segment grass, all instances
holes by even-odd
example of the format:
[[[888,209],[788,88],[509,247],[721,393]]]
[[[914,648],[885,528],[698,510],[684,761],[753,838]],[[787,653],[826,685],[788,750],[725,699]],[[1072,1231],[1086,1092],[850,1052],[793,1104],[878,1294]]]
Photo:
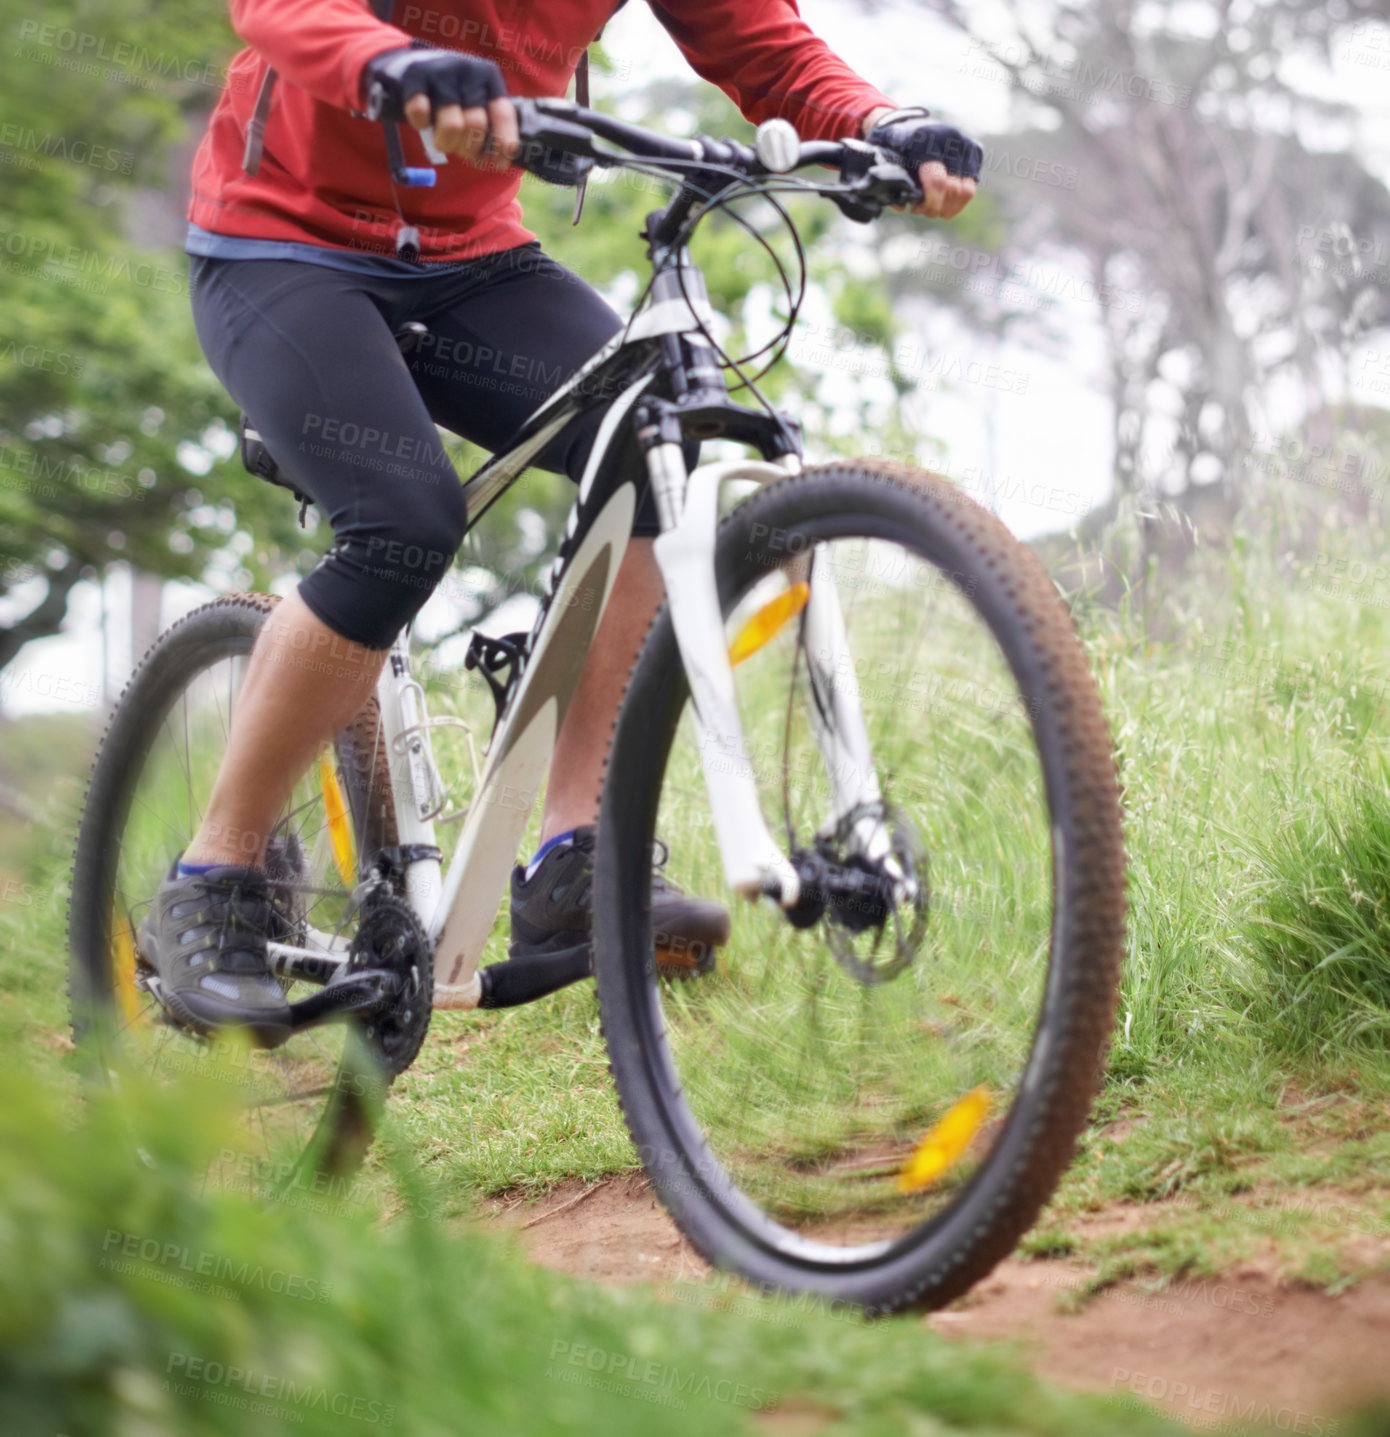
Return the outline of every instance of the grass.
[[[1252,547],[1241,559],[1217,559],[1170,599],[1152,626],[1167,637],[1141,640],[1134,626],[1099,612],[1083,613],[1119,747],[1131,865],[1130,948],[1108,1088],[1078,1163],[1054,1205],[1052,1225],[1072,1225],[1079,1248],[1098,1258],[1121,1256],[1160,1274],[1204,1270],[1248,1256],[1274,1231],[1292,1274],[1311,1274],[1315,1249],[1328,1283],[1360,1271],[1361,1258],[1346,1256],[1348,1222],[1319,1220],[1315,1206],[1272,1225],[1264,1217],[1286,1194],[1346,1183],[1355,1171],[1373,1229],[1384,1212],[1371,1190],[1388,1175],[1378,1139],[1390,1077],[1385,1034],[1389,933],[1375,904],[1386,895],[1390,793],[1384,762],[1390,738],[1390,630],[1383,607],[1320,591],[1316,567]],[[1182,1200],[1153,1230],[1143,1227],[1103,1245],[1082,1238],[1086,1213],[1116,1201],[1157,1204]],[[1375,533],[1323,536],[1331,555],[1380,542]]]
[[[1105,1088],[1074,1168],[1022,1253],[1088,1264],[1094,1291],[1119,1278],[1158,1283],[1214,1273],[1271,1250],[1287,1276],[1333,1292],[1385,1265],[1383,1237],[1390,1236],[1387,1005],[1390,994],[1390,701],[1390,611],[1370,597],[1319,582],[1327,557],[1383,549],[1382,529],[1324,533],[1317,561],[1291,559],[1272,544],[1250,543],[1239,556],[1209,555],[1146,616],[1074,599],[1114,730],[1124,791],[1130,859],[1130,934],[1121,1010]],[[637,1166],[609,1083],[593,993],[586,985],[509,1014],[436,1015],[426,1047],[391,1099],[393,1131],[440,1215],[460,1214],[502,1194],[539,1195],[566,1178],[594,1179]],[[601,1295],[550,1277],[535,1279],[479,1239],[394,1223],[362,1245],[350,1214],[335,1242],[383,1251],[379,1291],[353,1311],[354,1333],[375,1304],[415,1331],[387,1291],[390,1263],[403,1263],[456,1333],[459,1289],[517,1290],[516,1305],[570,1303],[562,1322],[598,1322],[603,1341],[727,1354],[856,1430],[888,1429],[920,1399],[944,1422],[1042,1432],[1052,1417],[1012,1368],[988,1369],[1000,1404],[986,1419],[972,1394],[984,1370],[922,1360],[915,1329],[910,1362],[892,1324],[849,1339],[843,1324],[806,1344],[829,1364],[819,1376],[762,1323],[722,1328],[729,1315],[674,1312],[634,1295]],[[49,837],[36,832],[0,912],[0,1012],[7,1048],[58,1122],[74,1080],[64,1038],[61,830],[72,821],[78,787],[60,771],[49,786]],[[955,914],[1003,951],[1012,913],[965,892]],[[364,1371],[422,1374],[394,1339],[374,1334]],[[288,1241],[322,1252],[290,1213],[243,1219],[256,1244],[283,1222]],[[1122,1203],[1135,1215],[1122,1231],[1096,1235],[1089,1218]],[[486,734],[490,700],[476,686],[454,702]],[[60,1159],[31,1145],[3,1167],[44,1169]],[[183,1430],[215,1430],[221,1416],[200,1398]],[[528,1361],[515,1370],[551,1403],[563,1397]],[[379,1156],[371,1192],[394,1191],[396,1168]],[[46,1422],[52,1430],[90,1431],[64,1409]],[[127,1400],[109,1371],[97,1407]],[[446,771],[466,773],[466,756],[440,743]],[[422,1348],[432,1372],[449,1366],[429,1339]],[[895,1352],[925,1386],[891,1372]],[[491,938],[486,961],[504,956],[505,933]],[[719,1407],[715,1425],[745,1420]],[[187,1221],[213,1221],[196,1202]],[[221,1332],[215,1350],[241,1351]]]
[[[17,1433],[118,1434],[332,1433],[392,1429],[422,1436],[607,1432],[753,1433],[765,1422],[811,1413],[823,1433],[971,1432],[1079,1437],[1113,1431],[1117,1415],[1110,1401],[1061,1393],[1033,1380],[1002,1354],[950,1345],[909,1321],[873,1325],[765,1300],[739,1314],[659,1301],[641,1292],[610,1292],[533,1269],[496,1237],[444,1228],[430,1218],[432,1187],[404,1157],[388,1164],[409,1213],[386,1229],[349,1201],[267,1209],[228,1190],[195,1195],[196,1180],[234,1121],[224,1094],[194,1080],[177,1096],[129,1082],[120,1101],[98,1094],[79,1113],[43,1079],[8,1067],[0,1072],[0,1430]],[[1145,1412],[1125,1413],[1126,1431],[1159,1434],[1182,1430]],[[150,1160],[132,1160],[132,1138]]]
[[[1249,937],[1266,980],[1250,991],[1251,1011],[1278,1045],[1295,1058],[1327,1062],[1362,1053],[1373,1059],[1390,1048],[1390,810],[1386,803],[1390,774],[1358,775],[1346,790],[1337,789],[1297,812],[1260,857],[1255,879],[1262,889],[1261,901],[1249,920]]]

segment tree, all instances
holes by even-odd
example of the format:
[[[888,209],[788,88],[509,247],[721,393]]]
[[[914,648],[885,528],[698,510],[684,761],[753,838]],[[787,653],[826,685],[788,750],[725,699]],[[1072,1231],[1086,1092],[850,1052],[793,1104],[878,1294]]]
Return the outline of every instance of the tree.
[[[37,590],[26,612],[0,631],[0,669],[29,641],[58,632],[73,585],[117,562],[165,576],[202,577],[215,555],[233,561],[229,541],[240,527],[245,558],[263,572],[280,562],[271,545],[255,553],[250,525],[296,549],[289,504],[226,464],[216,478],[219,503],[209,503],[198,484],[236,412],[201,360],[188,312],[185,263],[177,252],[151,250],[128,240],[151,189],[166,181],[170,148],[215,98],[234,42],[222,9],[179,0],[142,4],[61,0],[40,9],[0,0],[7,80],[0,92],[0,161],[5,165],[0,217],[0,595]]]
[[[1276,380],[1296,384],[1310,412],[1334,397],[1340,382],[1335,360],[1356,336],[1390,319],[1385,287],[1390,270],[1361,262],[1390,222],[1390,196],[1356,154],[1356,116],[1348,106],[1307,95],[1289,77],[1291,58],[1327,58],[1339,35],[1374,9],[1366,0],[1055,0],[988,11],[960,0],[925,0],[968,39],[967,60],[981,77],[1005,77],[1011,86],[1012,124],[987,144],[986,183],[998,190],[1012,227],[996,247],[956,269],[955,256],[938,254],[898,275],[901,290],[949,295],[977,323],[1000,332],[1029,330],[1037,340],[1064,310],[1044,265],[1049,257],[1082,263],[1088,279],[1079,297],[1102,318],[1107,345],[1117,488],[1150,500],[1217,483],[1228,508],[1240,501],[1242,462],[1255,436],[1275,426],[1266,408]]]

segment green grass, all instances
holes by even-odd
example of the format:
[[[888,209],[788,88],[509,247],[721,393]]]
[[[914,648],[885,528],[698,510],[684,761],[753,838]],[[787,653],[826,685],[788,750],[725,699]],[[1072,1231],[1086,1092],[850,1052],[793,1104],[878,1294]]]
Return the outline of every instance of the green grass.
[[[179,1096],[128,1083],[121,1102],[98,1094],[79,1113],[45,1081],[8,1067],[0,1071],[0,1429],[8,1433],[124,1434],[313,1433],[396,1430],[422,1436],[593,1432],[754,1433],[759,1413],[815,1412],[825,1434],[924,1431],[1083,1437],[1115,1431],[1116,1410],[1108,1400],[1064,1394],[1033,1380],[1002,1354],[948,1344],[909,1320],[876,1324],[761,1299],[735,1313],[596,1288],[532,1268],[496,1236],[444,1228],[431,1219],[432,1185],[403,1157],[389,1165],[409,1212],[383,1232],[372,1211],[336,1199],[268,1209],[228,1191],[197,1195],[197,1178],[231,1127],[226,1094],[192,1081]],[[1126,1431],[1177,1434],[1177,1424],[1126,1411]]]
[[[1383,762],[1390,742],[1390,628],[1383,608],[1319,592],[1312,565],[1268,557],[1256,546],[1241,559],[1209,558],[1149,621],[1154,640],[1102,610],[1081,611],[1118,743],[1131,865],[1130,944],[1108,1086],[1080,1159],[1054,1205],[1051,1223],[1083,1232],[1085,1214],[1113,1201],[1166,1204],[1154,1227],[1078,1247],[1100,1261],[1130,1260],[1159,1274],[1210,1271],[1249,1255],[1273,1233],[1292,1274],[1310,1275],[1319,1264],[1330,1282],[1359,1271],[1360,1257],[1342,1257],[1348,1224],[1319,1220],[1315,1210],[1269,1221],[1290,1193],[1305,1196],[1325,1186],[1362,1191],[1373,1227],[1385,1211],[1372,1192],[1388,1176],[1381,1144],[1390,1073],[1385,1037],[1389,929],[1374,905],[1386,895],[1390,793]],[[1375,532],[1325,537],[1330,546],[1378,545]]]
[[[1390,612],[1320,585],[1314,567],[1252,544],[1238,557],[1210,555],[1145,618],[1074,599],[1117,740],[1131,862],[1129,951],[1108,1080],[1077,1161],[1023,1254],[1089,1264],[1093,1290],[1117,1279],[1160,1282],[1217,1272],[1272,1248],[1286,1275],[1335,1292],[1367,1272],[1365,1236],[1390,1234],[1387,1005],[1390,988],[1390,702]],[[509,1014],[436,1016],[426,1048],[391,1098],[393,1130],[440,1215],[458,1214],[501,1194],[539,1195],[560,1181],[630,1171],[636,1162],[611,1090],[593,994],[587,985]],[[23,849],[22,884],[0,906],[0,1010],[9,1054],[44,1092],[71,1093],[75,1081],[64,1041],[61,835],[76,807],[69,754],[48,783],[32,781],[29,793],[53,793],[49,822]],[[772,1352],[775,1322],[724,1331],[717,1317],[663,1310],[639,1296],[601,1296],[549,1277],[533,1280],[465,1234],[460,1253],[402,1220],[386,1227],[388,1254],[424,1242],[419,1279],[443,1312],[455,1297],[432,1285],[434,1267],[477,1289],[459,1265],[496,1263],[488,1281],[532,1283],[525,1301],[567,1301],[659,1334],[655,1342],[698,1341],[701,1351]],[[892,1323],[845,1347],[862,1371],[833,1359],[819,1383],[778,1374],[777,1381],[873,1428],[905,1390],[892,1382],[872,1397],[879,1352],[899,1352]],[[1022,904],[961,887],[949,921],[997,953],[1015,951]],[[1138,1219],[1121,1233],[1095,1236],[1088,1217],[1119,1202],[1133,1206]],[[367,1193],[398,1213],[393,1164],[378,1156]],[[1382,534],[1325,534],[1326,552],[1379,551]],[[486,736],[491,704],[475,684],[455,705]],[[959,1415],[938,1385],[928,1399],[947,1422],[975,1420],[963,1376]],[[467,773],[466,751],[440,738],[441,761],[455,779]],[[931,769],[928,784],[948,784],[965,748]],[[990,1421],[1022,1423],[1033,1402],[1022,1398]],[[963,791],[960,814],[991,791],[983,781]],[[504,956],[505,932],[490,940],[486,962]],[[87,1431],[65,1413],[54,1430]],[[197,1421],[221,1420],[200,1401]],[[44,754],[25,753],[40,774]]]
[[[1359,1054],[1376,1063],[1390,1048],[1390,801],[1390,775],[1377,771],[1319,795],[1315,803],[1299,809],[1257,860],[1256,881],[1263,889],[1262,900],[1247,922],[1248,935],[1264,981],[1251,986],[1251,1015],[1291,1057],[1338,1062]]]

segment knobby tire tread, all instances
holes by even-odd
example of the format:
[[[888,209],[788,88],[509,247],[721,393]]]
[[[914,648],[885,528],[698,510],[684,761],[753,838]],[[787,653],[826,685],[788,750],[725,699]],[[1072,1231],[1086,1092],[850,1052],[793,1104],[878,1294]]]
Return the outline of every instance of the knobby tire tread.
[[[722,583],[727,551],[758,522],[793,530],[798,512],[838,512],[850,520],[860,495],[869,508],[900,500],[938,550],[952,551],[1016,630],[1013,641],[1030,656],[1041,680],[1039,721],[1033,726],[1062,793],[1048,792],[1053,824],[1066,828],[1065,909],[1073,924],[1051,955],[1063,978],[1048,1000],[1049,1055],[1010,1164],[988,1184],[994,1195],[952,1223],[949,1244],[927,1238],[917,1264],[898,1262],[893,1272],[828,1283],[761,1249],[753,1262],[708,1202],[665,1189],[658,1173],[651,1184],[694,1247],[716,1268],[731,1268],[766,1286],[843,1298],[871,1312],[940,1307],[967,1291],[1010,1253],[1050,1198],[1074,1155],[1102,1077],[1116,1008],[1125,919],[1125,855],[1115,761],[1097,687],[1068,611],[1040,559],[991,514],[943,478],[892,460],[832,462],[766,486],[722,521],[718,549]],[[671,1131],[656,1110],[629,994],[642,954],[623,950],[623,908],[631,908],[635,874],[620,872],[620,829],[639,823],[644,802],[654,811],[662,773],[643,773],[630,752],[642,728],[652,726],[652,692],[659,677],[678,689],[677,715],[687,693],[669,619],[663,607],[633,668],[627,697],[610,733],[595,880],[596,962],[600,1016],[620,1106],[637,1149]]]

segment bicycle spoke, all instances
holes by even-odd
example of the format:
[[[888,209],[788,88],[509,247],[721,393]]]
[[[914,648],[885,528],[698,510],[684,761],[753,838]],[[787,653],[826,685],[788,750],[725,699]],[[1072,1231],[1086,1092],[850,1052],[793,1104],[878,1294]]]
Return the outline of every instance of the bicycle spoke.
[[[966,598],[901,545],[857,539],[807,550],[812,584],[839,590],[846,651],[816,656],[815,690],[807,647],[809,610],[740,659],[734,678],[747,735],[768,737],[774,719],[778,762],[754,764],[766,811],[789,829],[787,842],[837,863],[855,852],[856,833],[887,833],[920,898],[891,901],[876,921],[827,899],[825,916],[802,929],[721,889],[722,867],[710,828],[687,821],[699,794],[682,776],[699,771],[698,756],[678,748],[667,761],[683,778],[663,795],[657,831],[688,858],[681,886],[721,899],[734,921],[717,973],[695,989],[658,990],[676,1088],[724,1172],[736,1187],[788,1231],[836,1246],[899,1240],[949,1203],[988,1153],[988,1127],[978,1123],[929,1181],[897,1182],[932,1136],[970,1093],[987,1091],[1005,1108],[1021,1081],[1047,965],[1051,859],[1043,786],[1025,710],[1001,701],[1013,688],[1009,667]],[[826,827],[865,775],[829,773],[827,758],[848,759],[847,737],[823,747],[818,725],[835,723],[857,693],[882,798],[870,812],[857,809]],[[929,868],[970,874],[973,892],[992,896],[977,923],[928,904]],[[913,759],[928,754],[954,781],[938,785]],[[769,608],[766,587],[746,596],[749,611]],[[932,699],[930,724],[920,723],[922,697]],[[738,608],[728,622],[739,633],[747,610]]]
[[[258,1110],[267,1108],[280,1107],[293,1103],[302,1102],[333,1094],[338,1089],[335,1083],[327,1083],[314,1088],[290,1091],[271,1099],[263,1100],[252,1105]]]
[[[139,925],[175,854],[185,848],[202,817],[235,716],[244,654],[225,652],[225,618],[219,616],[207,663],[193,664],[165,700],[145,703],[139,717],[155,740],[141,744],[133,762],[112,758],[124,788],[124,827],[106,840],[115,857],[109,910],[121,915],[122,934],[105,956],[98,994],[108,1010],[103,1032],[114,1082],[123,1066],[157,1083],[180,1086],[191,1068],[233,1083],[243,1103],[239,1137],[246,1159],[223,1157],[204,1176],[207,1181],[263,1184],[265,1177],[298,1170],[324,1121],[339,1122],[334,1103],[346,1050],[344,1026],[330,1025],[292,1036],[275,1050],[226,1048],[166,1019],[160,1003],[149,991],[137,988],[133,1005],[126,985],[133,983]],[[332,943],[344,941],[355,923],[349,893],[331,860],[320,852],[331,830],[320,780],[312,773],[297,788],[271,832],[280,836],[286,861],[301,864],[301,877],[277,886],[277,901],[294,924],[314,927]],[[377,743],[370,753],[352,759],[359,771],[377,772]],[[287,985],[290,1002],[316,989],[317,985],[298,980]],[[364,850],[382,842],[358,832],[355,839]],[[326,1127],[328,1149],[337,1152],[341,1143]]]
[[[195,801],[194,786],[191,769],[191,743],[189,735],[187,697],[186,692],[180,699],[184,744],[183,752],[186,783],[185,794],[188,806],[187,814],[188,830],[191,835],[196,829],[193,814],[193,806]],[[199,810],[199,820],[201,820],[201,810]]]
[[[191,835],[191,830],[184,832],[179,830],[161,814],[141,795],[137,794],[134,801],[138,805],[154,819],[161,824],[181,843],[185,843]]]

